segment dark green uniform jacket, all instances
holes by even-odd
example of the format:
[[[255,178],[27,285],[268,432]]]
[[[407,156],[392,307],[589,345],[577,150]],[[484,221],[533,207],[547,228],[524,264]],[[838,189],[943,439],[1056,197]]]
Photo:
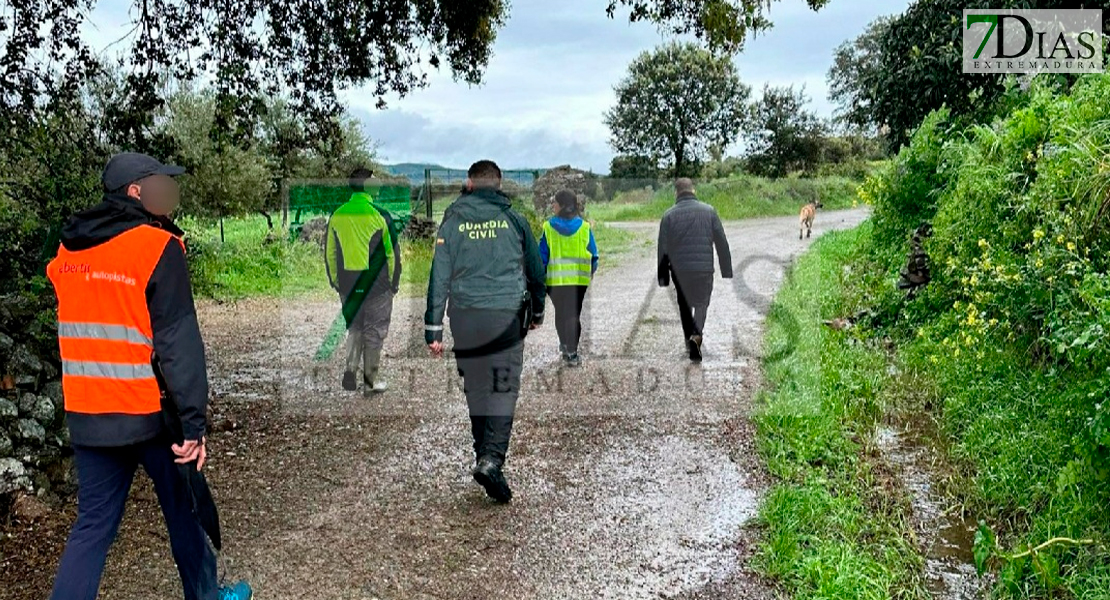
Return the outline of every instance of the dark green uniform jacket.
[[[441,340],[444,314],[449,300],[452,310],[495,310],[516,311],[521,307],[525,289],[529,292],[535,322],[542,321],[545,298],[544,270],[537,243],[525,218],[511,209],[510,199],[498,190],[480,189],[461,196],[447,209],[437,235],[435,251],[430,277],[425,320],[426,339],[428,343]]]

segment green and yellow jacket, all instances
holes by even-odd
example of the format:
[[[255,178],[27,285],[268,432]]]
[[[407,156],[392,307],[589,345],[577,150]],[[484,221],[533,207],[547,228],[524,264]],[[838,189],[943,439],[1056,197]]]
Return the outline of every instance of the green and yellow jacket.
[[[391,234],[392,219],[388,212],[376,206],[370,194],[363,192],[355,192],[350,200],[335,210],[329,219],[325,244],[325,259],[329,281],[332,287],[344,293],[349,293],[349,289],[361,276],[364,281],[373,281],[371,292],[375,293],[390,288],[395,294],[399,287],[401,272],[401,253],[398,239]]]

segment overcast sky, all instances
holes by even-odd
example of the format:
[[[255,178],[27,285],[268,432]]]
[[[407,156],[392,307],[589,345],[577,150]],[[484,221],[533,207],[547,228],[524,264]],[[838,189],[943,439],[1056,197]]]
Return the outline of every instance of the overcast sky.
[[[624,76],[628,65],[638,54],[666,41],[652,24],[629,24],[625,17],[606,18],[606,0],[513,0],[509,20],[499,32],[483,85],[474,87],[452,81],[450,74],[431,71],[431,85],[402,99],[389,98],[389,109],[377,111],[373,94],[354,90],[343,94],[353,114],[363,122],[367,134],[378,143],[379,158],[384,162],[429,162],[462,169],[478,158],[491,158],[506,168],[545,167],[567,164],[606,173],[613,154],[602,117],[614,100],[613,86]],[[832,115],[825,80],[835,46],[860,34],[875,17],[904,11],[910,0],[833,0],[819,12],[810,11],[803,0],[775,0],[769,12],[775,27],[747,43],[745,51],[735,59],[742,80],[758,94],[764,84],[805,86],[812,108],[822,116]],[[132,0],[99,0],[91,22],[82,29],[94,48],[101,49],[120,36]]]
[[[605,17],[605,0],[565,0],[559,3],[537,0],[514,0],[507,24],[500,30],[483,84],[477,88],[454,82],[447,73],[432,74],[430,86],[402,99],[391,99],[388,110],[374,110],[372,96],[346,95],[353,112],[364,122],[367,133],[379,143],[379,157],[385,162],[430,162],[463,169],[478,158],[492,158],[504,167],[548,167],[566,163],[606,173],[613,154],[602,115],[614,102],[613,86],[625,75],[628,64],[640,53],[667,40],[652,25]],[[775,28],[748,42],[744,52],[735,59],[742,80],[757,94],[764,84],[805,86],[815,111],[826,117],[834,110],[827,100],[825,78],[835,46],[860,34],[875,17],[904,11],[910,0],[831,0],[827,8],[815,13],[801,0],[780,0],[770,6]]]

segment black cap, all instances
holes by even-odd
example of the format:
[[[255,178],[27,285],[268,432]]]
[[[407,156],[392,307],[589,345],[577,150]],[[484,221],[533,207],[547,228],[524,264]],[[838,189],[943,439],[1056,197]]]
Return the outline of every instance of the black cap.
[[[113,156],[106,165],[102,174],[102,183],[106,191],[114,191],[148,176],[158,174],[170,176],[176,176],[185,173],[185,169],[178,166],[164,164],[152,157],[141,153],[121,153]]]

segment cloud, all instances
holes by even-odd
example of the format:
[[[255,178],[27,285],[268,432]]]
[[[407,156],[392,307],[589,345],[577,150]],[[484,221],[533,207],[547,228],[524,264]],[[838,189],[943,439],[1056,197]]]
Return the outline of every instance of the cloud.
[[[625,75],[628,63],[641,53],[667,40],[652,24],[629,24],[625,18],[607,19],[599,0],[573,0],[556,5],[535,1],[515,2],[508,23],[499,33],[483,85],[474,87],[454,82],[447,73],[432,73],[429,87],[400,99],[391,97],[389,110],[375,111],[372,98],[350,93],[347,98],[371,137],[380,143],[380,153],[388,162],[415,161],[464,167],[478,157],[490,157],[506,167],[544,167],[567,163],[605,173],[613,153],[602,118],[615,99],[612,88]],[[765,85],[805,87],[812,111],[830,117],[834,109],[827,99],[826,76],[835,46],[860,34],[876,16],[903,11],[909,0],[896,0],[881,8],[874,4],[837,0],[818,13],[809,9],[802,0],[783,0],[770,5],[774,28],[749,41],[744,52],[735,59],[741,78],[757,92]]]
[[[430,71],[430,86],[402,98],[390,97],[388,110],[377,110],[370,88],[345,92],[342,96],[389,161],[435,162],[451,166],[466,166],[476,157],[490,157],[508,167],[544,167],[567,163],[605,172],[612,154],[602,117],[615,100],[612,88],[625,76],[628,64],[641,53],[669,39],[648,23],[629,24],[626,13],[609,20],[603,0],[568,0],[557,3],[535,0],[518,0],[512,4],[509,20],[499,33],[482,85],[476,87],[454,81],[447,72]],[[819,12],[811,11],[803,0],[776,0],[769,5],[774,28],[748,41],[744,52],[735,59],[741,78],[757,92],[766,84],[804,86],[814,111],[823,116],[832,115],[825,80],[835,46],[860,34],[875,17],[904,11],[910,0],[871,2],[835,0]],[[131,3],[127,0],[101,0],[82,31],[95,48],[102,49],[124,30]]]
[[[554,129],[539,127],[505,128],[439,122],[428,117],[403,110],[391,110],[372,112],[356,109],[355,116],[362,119],[366,133],[379,143],[379,158],[384,162],[434,162],[446,167],[463,168],[480,159],[492,159],[505,169],[544,168],[569,163],[606,173],[610,156],[604,141],[590,138],[595,132],[577,132],[572,129]]]

